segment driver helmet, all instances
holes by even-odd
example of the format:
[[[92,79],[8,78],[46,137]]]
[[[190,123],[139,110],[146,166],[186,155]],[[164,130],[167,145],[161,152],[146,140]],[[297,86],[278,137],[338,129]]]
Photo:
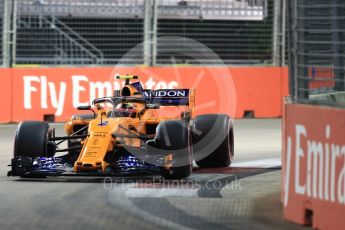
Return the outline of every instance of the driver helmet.
[[[124,117],[132,117],[132,118],[136,117],[136,112],[135,108],[136,108],[135,104],[131,103],[122,103],[118,109],[117,108],[118,114],[119,116]]]

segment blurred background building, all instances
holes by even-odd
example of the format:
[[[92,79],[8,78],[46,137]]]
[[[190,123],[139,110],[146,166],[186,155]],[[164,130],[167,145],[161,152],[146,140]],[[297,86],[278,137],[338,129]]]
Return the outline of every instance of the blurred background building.
[[[4,0],[0,2],[1,16],[1,61],[4,66],[19,66],[36,65],[51,66],[116,65],[121,59],[121,64],[128,65],[169,65],[173,64],[192,65],[199,65],[200,63],[187,55],[175,55],[172,61],[170,51],[181,49],[179,42],[165,42],[159,38],[166,36],[177,36],[192,39],[205,45],[214,51],[226,65],[283,65],[286,59],[285,50],[285,0],[132,0]],[[205,64],[216,65],[220,64],[218,60],[208,59]],[[128,53],[133,47],[136,51]]]

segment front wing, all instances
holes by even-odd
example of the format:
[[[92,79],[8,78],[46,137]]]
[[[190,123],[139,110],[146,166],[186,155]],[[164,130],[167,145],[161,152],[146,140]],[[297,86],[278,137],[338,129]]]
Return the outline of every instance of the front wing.
[[[119,158],[113,166],[113,170],[108,172],[97,171],[83,172],[81,173],[73,171],[73,166],[66,162],[63,157],[24,157],[18,156],[14,157],[11,161],[11,171],[8,172],[8,176],[34,177],[47,176],[70,176],[74,175],[117,176],[122,176],[138,174],[154,174],[159,173],[159,167],[148,163],[135,157],[131,155],[127,155]]]

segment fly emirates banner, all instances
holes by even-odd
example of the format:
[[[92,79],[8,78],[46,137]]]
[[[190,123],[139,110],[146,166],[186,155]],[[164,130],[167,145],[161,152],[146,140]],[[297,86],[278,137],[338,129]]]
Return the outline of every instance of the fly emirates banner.
[[[3,99],[0,103],[4,111],[0,116],[0,122],[17,122],[23,120],[42,120],[45,115],[55,116],[55,121],[64,121],[77,112],[76,107],[82,105],[89,105],[95,97],[112,96],[114,92],[122,87],[124,82],[115,78],[119,75],[139,75],[144,89],[195,89],[195,114],[216,113],[226,113],[234,117],[242,117],[246,111],[253,111],[256,117],[276,117],[281,115],[282,96],[287,95],[287,72],[278,67],[246,68],[204,67],[134,67],[130,68],[122,67],[118,68],[106,67],[74,68],[63,68],[25,68],[1,69],[2,80],[0,86],[1,94]]]

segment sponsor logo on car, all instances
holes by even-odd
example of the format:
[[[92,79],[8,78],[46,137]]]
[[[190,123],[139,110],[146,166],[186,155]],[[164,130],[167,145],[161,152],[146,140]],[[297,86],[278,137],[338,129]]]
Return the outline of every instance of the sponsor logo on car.
[[[103,121],[105,122],[101,122],[96,125],[98,126],[102,126],[100,127],[105,126],[106,126],[110,123],[107,121]]]
[[[143,96],[146,97],[187,97],[189,92],[188,90],[182,89],[177,89],[175,90],[147,90],[143,91]]]

